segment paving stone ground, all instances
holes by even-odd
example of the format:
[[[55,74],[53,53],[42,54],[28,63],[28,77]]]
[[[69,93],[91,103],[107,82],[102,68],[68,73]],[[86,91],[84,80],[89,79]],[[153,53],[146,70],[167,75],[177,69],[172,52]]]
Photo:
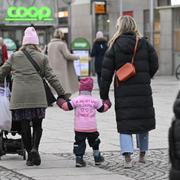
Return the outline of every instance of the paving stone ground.
[[[129,169],[124,169],[123,166],[123,157],[121,156],[119,151],[109,151],[103,152],[103,154],[105,158],[105,162],[101,165],[95,167],[100,168],[106,170],[113,173],[126,176],[135,180],[168,180],[169,165],[168,162],[168,150],[166,149],[153,149],[148,152],[146,164],[139,163],[138,160],[138,151],[135,151],[134,155],[133,156],[133,164],[134,164],[133,168]],[[7,169],[3,167],[0,167],[0,180],[34,180],[31,178],[23,175],[11,170]],[[85,157],[84,157],[86,161],[89,166],[95,166],[93,158],[92,153],[86,153]],[[60,154],[55,154],[56,156],[65,157],[63,158],[74,160],[74,155],[71,153],[58,153]]]
[[[8,169],[1,166],[0,167],[0,180],[34,180],[32,178],[25,176],[14,171]]]
[[[117,151],[111,152],[103,152],[104,158],[105,156],[105,161],[102,165],[98,167],[111,172],[122,175],[132,178],[136,180],[168,180],[169,165],[168,162],[168,150],[166,149],[155,149],[149,151],[147,156],[147,160],[146,164],[139,163],[138,160],[138,151],[135,152],[133,156],[133,161],[134,167],[130,169],[124,169],[123,166],[123,159],[119,152]],[[94,167],[94,164],[93,157],[91,153],[87,153],[85,157],[86,163]],[[69,159],[74,159],[74,155],[70,153],[63,153],[61,154],[56,154],[57,156],[61,156],[66,158]]]

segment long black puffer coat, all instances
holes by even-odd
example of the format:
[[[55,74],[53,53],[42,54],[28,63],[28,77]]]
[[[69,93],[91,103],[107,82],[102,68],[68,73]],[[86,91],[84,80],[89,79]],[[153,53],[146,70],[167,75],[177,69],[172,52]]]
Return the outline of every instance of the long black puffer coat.
[[[179,134],[180,130],[180,92],[179,92],[175,102],[174,105],[174,111],[175,117],[173,122],[172,123],[171,127],[169,129],[169,156],[171,164],[170,175],[170,180],[180,180],[180,132]]]
[[[147,42],[145,38],[141,38],[138,44],[137,51],[134,64],[136,69],[136,75],[128,80],[118,85],[115,82],[114,84],[115,107],[117,126],[118,132],[128,134],[135,134],[142,133],[146,132],[155,128],[155,114],[153,106],[152,93],[150,83],[152,78],[158,69],[158,58],[156,52],[152,46]],[[109,99],[108,95],[111,82],[112,82],[112,78],[116,70],[117,70],[126,63],[131,61],[136,40],[135,34],[131,32],[123,34],[116,40],[111,48],[106,52],[105,57],[103,62],[102,73],[102,82],[100,90],[100,95],[102,99]]]

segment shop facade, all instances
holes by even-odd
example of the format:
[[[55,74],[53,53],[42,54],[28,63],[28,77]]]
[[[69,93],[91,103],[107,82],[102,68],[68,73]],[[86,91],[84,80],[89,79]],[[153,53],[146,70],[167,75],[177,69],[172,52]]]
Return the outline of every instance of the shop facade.
[[[10,39],[16,43],[17,47],[21,45],[24,30],[27,26],[34,25],[38,33],[40,42],[40,46],[44,47],[43,46],[48,43],[52,35],[55,26],[57,26],[57,16],[56,18],[57,6],[56,1],[48,0],[44,1],[32,0],[4,0],[0,1],[0,35],[1,37]]]

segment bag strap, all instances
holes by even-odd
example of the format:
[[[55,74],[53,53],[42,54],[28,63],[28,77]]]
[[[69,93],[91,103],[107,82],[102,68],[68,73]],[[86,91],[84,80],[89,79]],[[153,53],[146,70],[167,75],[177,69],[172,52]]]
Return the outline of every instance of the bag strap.
[[[139,40],[138,36],[137,38],[136,36],[136,41],[135,46],[133,52],[132,60],[131,63],[134,64],[134,61],[136,53]]]
[[[27,58],[31,63],[40,76],[42,78],[43,78],[40,71],[41,71],[40,67],[39,66],[28,52],[24,49],[22,51],[25,55]]]

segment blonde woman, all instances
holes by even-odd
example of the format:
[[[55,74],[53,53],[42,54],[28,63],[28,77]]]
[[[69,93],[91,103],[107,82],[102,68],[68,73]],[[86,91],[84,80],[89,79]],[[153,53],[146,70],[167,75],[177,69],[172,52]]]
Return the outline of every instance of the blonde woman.
[[[54,71],[57,77],[61,83],[63,87],[68,94],[72,94],[78,91],[79,86],[78,83],[78,78],[76,75],[74,66],[73,61],[79,59],[79,56],[78,56],[71,54],[67,47],[67,45],[64,40],[64,35],[62,31],[58,29],[56,29],[54,33],[54,37],[51,41],[48,46],[48,54],[50,65]]]
[[[120,134],[120,145],[122,153],[125,157],[124,166],[126,168],[132,167],[132,162],[131,155],[133,152],[133,143],[132,134],[137,134],[138,143],[140,150],[139,162],[145,163],[145,155],[148,148],[148,135],[150,130],[155,129],[155,114],[153,106],[152,92],[150,83],[152,78],[158,69],[158,58],[155,50],[141,34],[138,29],[137,25],[135,21],[132,17],[128,16],[120,16],[117,21],[117,31],[109,42],[109,48],[105,55],[102,70],[102,79],[101,83],[100,95],[103,100],[109,100],[109,90],[112,79],[115,72],[126,63],[131,61],[136,41],[136,38],[139,38],[136,55],[135,58],[134,63],[136,71],[136,75],[128,80],[124,82],[115,82],[114,85],[115,107],[116,119],[117,125],[117,129]]]
[[[42,79],[39,74],[23,52],[25,49],[29,54],[39,66],[41,75],[46,79],[55,90],[58,95],[65,98],[65,92],[62,87],[49,65],[47,56],[43,55],[38,47],[39,43],[39,39],[37,33],[33,27],[28,27],[25,31],[23,39],[22,46],[19,51],[15,52],[0,68],[0,82],[2,82],[5,76],[12,70],[13,81],[12,92],[10,104],[10,108],[12,111],[13,122],[20,122],[21,126],[21,131],[23,143],[28,155],[26,166],[41,165],[41,160],[39,152],[39,146],[42,134],[42,122],[45,117],[45,113],[47,105],[46,95]],[[33,136],[31,133],[30,122],[32,122],[33,130]]]

